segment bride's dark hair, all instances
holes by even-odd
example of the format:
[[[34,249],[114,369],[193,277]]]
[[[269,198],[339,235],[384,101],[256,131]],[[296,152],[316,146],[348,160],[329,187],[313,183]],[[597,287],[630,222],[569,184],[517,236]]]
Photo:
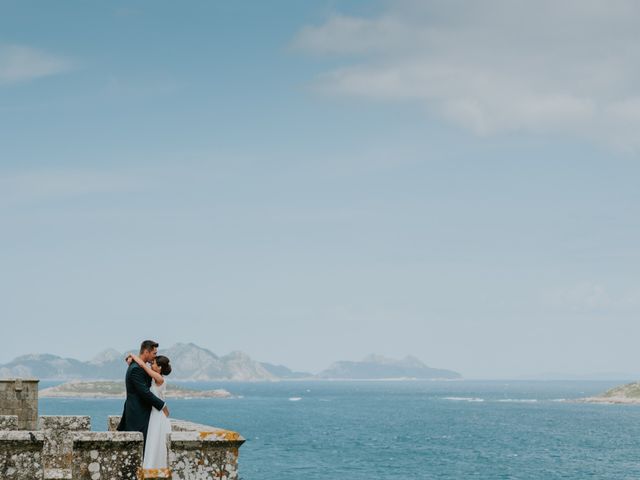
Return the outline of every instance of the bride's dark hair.
[[[170,363],[170,359],[166,356],[158,355],[155,360],[156,364],[160,367],[161,371],[160,372],[161,375],[166,376],[170,374],[172,370]]]

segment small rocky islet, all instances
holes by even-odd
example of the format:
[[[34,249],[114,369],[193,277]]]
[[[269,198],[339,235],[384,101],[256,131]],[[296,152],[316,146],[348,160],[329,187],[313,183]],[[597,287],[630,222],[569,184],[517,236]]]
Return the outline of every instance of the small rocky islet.
[[[622,385],[621,385],[608,390],[600,395],[578,399],[577,402],[584,403],[615,404],[640,404],[640,382],[634,382]]]
[[[38,392],[40,397],[49,398],[125,398],[126,391],[124,382],[114,381],[72,381],[55,386],[42,389]],[[181,398],[185,399],[196,398],[231,398],[234,396],[225,389],[205,390],[196,390],[186,388],[180,385],[168,384],[166,392],[166,398]]]

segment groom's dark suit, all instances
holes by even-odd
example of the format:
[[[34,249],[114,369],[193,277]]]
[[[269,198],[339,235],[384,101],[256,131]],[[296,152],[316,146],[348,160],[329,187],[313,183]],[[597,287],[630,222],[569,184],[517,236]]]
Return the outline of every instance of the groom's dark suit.
[[[120,423],[116,429],[120,431],[138,431],[143,433],[144,440],[146,444],[147,430],[152,407],[162,410],[166,403],[150,391],[152,379],[137,363],[133,362],[129,365],[126,375],[126,392],[127,394],[122,417]]]

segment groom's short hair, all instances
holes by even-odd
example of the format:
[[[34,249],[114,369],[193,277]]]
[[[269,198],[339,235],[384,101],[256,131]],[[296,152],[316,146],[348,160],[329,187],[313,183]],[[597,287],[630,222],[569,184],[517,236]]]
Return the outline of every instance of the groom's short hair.
[[[151,340],[146,340],[141,343],[140,349],[140,353],[142,353],[146,351],[152,351],[153,349],[158,347],[160,345],[156,342]]]

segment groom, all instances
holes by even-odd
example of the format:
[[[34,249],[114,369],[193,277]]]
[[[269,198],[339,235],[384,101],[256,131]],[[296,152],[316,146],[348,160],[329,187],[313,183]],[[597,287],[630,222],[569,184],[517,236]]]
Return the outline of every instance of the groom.
[[[163,411],[169,417],[169,411],[164,401],[159,398],[150,391],[152,379],[136,362],[131,362],[127,370],[126,377],[126,399],[123,414],[120,423],[117,428],[118,431],[137,431],[143,433],[144,442],[146,443],[148,425],[152,407],[156,408]],[[157,353],[158,343],[150,340],[144,340],[141,345],[139,356],[145,363],[150,363],[155,360]]]

